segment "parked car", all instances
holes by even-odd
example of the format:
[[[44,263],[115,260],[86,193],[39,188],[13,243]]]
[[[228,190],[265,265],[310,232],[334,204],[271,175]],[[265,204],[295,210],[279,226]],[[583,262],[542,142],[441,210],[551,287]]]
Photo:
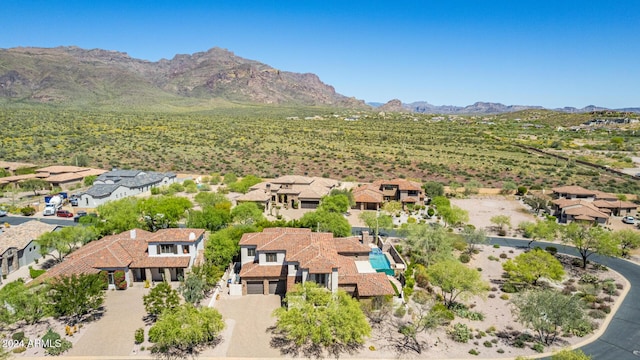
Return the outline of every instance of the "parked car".
[[[70,205],[76,207],[74,206],[78,206],[78,198],[76,197],[71,197],[69,200]]]
[[[7,211],[2,209],[0,209],[0,217],[6,216],[7,215]]]
[[[87,212],[85,211],[78,211],[74,217],[74,219],[73,217],[74,222],[79,222],[80,218],[84,216],[87,216]]]
[[[635,218],[632,216],[626,216],[622,218],[622,222],[623,222],[627,224],[635,224]]]
[[[59,217],[67,217],[67,218],[75,216],[70,211],[66,210],[59,210],[56,212],[56,216]]]

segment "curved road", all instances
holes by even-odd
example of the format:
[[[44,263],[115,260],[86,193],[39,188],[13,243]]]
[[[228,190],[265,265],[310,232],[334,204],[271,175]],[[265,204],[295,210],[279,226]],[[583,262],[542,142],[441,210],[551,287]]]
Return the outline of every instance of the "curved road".
[[[580,348],[595,360],[640,360],[640,266],[622,259],[592,255],[589,260],[602,264],[618,272],[631,283],[631,288],[606,330],[598,339]],[[529,241],[520,239],[491,237],[489,243],[513,247],[526,247]],[[578,256],[578,252],[572,247],[555,243],[539,242],[535,241],[532,245],[541,247],[552,246],[556,247],[560,253]]]

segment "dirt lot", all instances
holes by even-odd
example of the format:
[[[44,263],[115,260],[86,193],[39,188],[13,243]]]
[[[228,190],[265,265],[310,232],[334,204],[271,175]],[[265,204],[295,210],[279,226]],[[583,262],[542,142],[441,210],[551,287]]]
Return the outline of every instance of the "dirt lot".
[[[521,222],[530,221],[535,221],[536,217],[531,213],[528,207],[521,202],[501,195],[495,195],[491,196],[481,196],[465,199],[451,199],[451,204],[459,207],[469,212],[469,223],[479,229],[483,228],[489,230],[495,225],[491,223],[490,219],[494,216],[499,215],[508,215],[511,219],[511,226],[514,230]]]

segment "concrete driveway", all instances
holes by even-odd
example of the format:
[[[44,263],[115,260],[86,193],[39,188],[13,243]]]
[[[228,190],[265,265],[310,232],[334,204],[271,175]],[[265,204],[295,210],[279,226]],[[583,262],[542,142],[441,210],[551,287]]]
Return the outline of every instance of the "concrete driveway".
[[[223,335],[223,343],[218,345],[213,351],[205,351],[202,356],[215,356],[261,358],[269,357],[274,358],[280,357],[280,351],[270,347],[271,334],[266,329],[276,324],[276,319],[271,315],[276,308],[280,307],[280,296],[274,295],[249,295],[238,297],[232,297],[225,294],[216,303],[215,307],[222,315],[227,325]],[[216,350],[223,353],[216,354]]]
[[[80,334],[79,338],[67,355],[72,356],[87,356],[91,357],[102,356],[130,356],[134,345],[134,333],[137,328],[144,327],[143,317],[145,313],[142,296],[150,291],[137,282],[134,286],[123,291],[107,291],[104,304],[106,311],[103,317],[94,323],[90,324],[86,330]]]

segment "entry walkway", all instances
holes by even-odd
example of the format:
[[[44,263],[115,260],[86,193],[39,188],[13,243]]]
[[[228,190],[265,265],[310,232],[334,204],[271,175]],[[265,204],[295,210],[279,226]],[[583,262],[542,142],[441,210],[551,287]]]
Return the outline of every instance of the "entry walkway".
[[[592,342],[579,348],[596,360],[640,360],[640,266],[624,259],[592,255],[590,260],[604,265],[618,272],[630,282],[631,288],[603,334]],[[514,247],[528,246],[529,240],[490,237],[490,243]],[[557,248],[559,252],[575,256],[579,255],[575,248],[556,243],[540,242],[535,241],[532,245],[541,247],[552,246]]]
[[[87,330],[81,336],[68,353],[69,356],[129,356],[134,346],[134,334],[135,330],[144,326],[143,317],[145,313],[142,297],[149,291],[137,282],[135,286],[122,291],[107,291],[104,305],[106,309],[104,316],[94,323],[90,324]]]

